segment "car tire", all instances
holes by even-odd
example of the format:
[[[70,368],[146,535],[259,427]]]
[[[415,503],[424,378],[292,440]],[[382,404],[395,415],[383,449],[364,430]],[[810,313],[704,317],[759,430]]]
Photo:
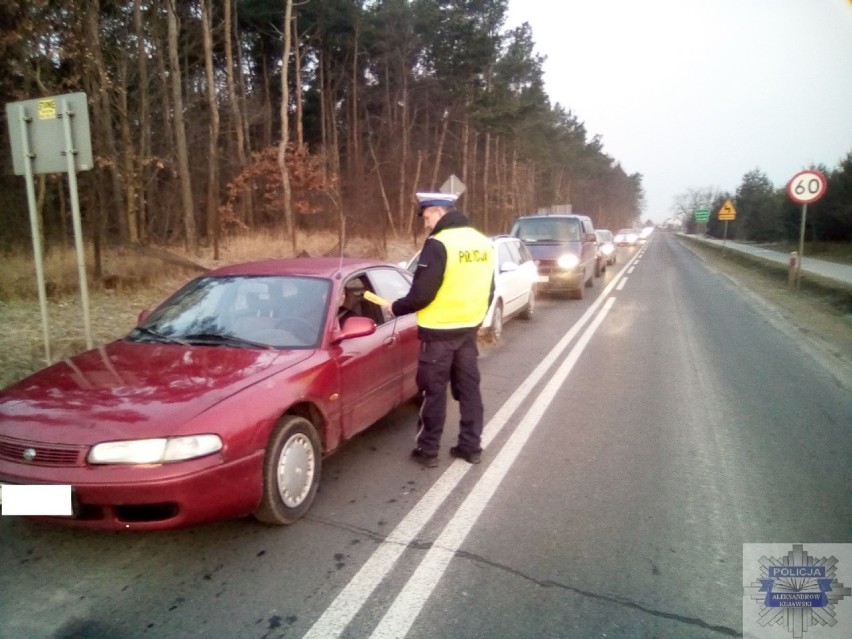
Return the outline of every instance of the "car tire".
[[[535,314],[536,294],[535,287],[531,287],[527,304],[526,305],[521,312],[519,316],[522,319],[527,320],[531,320]]]
[[[593,272],[585,282],[585,286],[589,288],[592,288],[594,284],[594,278],[595,276]]]
[[[499,341],[502,335],[503,325],[503,318],[502,303],[498,302],[495,305],[492,317],[491,325],[489,329],[489,335],[494,342]]]
[[[601,277],[602,274],[605,267],[602,266],[601,261],[602,260],[596,260],[595,265],[594,276],[597,277]]]
[[[260,504],[253,515],[260,521],[268,524],[283,525],[294,523],[306,513],[312,503],[318,488],[321,469],[321,447],[319,437],[312,423],[305,418],[293,415],[286,415],[276,425],[270,437],[263,465],[263,492]]]
[[[571,299],[583,300],[585,293],[585,288],[584,283],[581,283],[579,287],[570,291]]]

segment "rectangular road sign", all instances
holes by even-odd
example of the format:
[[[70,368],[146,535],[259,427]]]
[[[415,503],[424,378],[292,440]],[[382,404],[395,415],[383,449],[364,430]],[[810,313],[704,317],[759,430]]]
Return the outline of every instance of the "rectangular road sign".
[[[6,111],[15,175],[24,175],[26,160],[22,136],[27,134],[33,174],[68,172],[68,144],[65,136],[64,119],[69,119],[71,124],[75,170],[80,171],[92,170],[93,165],[87,96],[81,92],[11,103],[7,103]]]
[[[697,209],[694,213],[695,218],[696,222],[705,222],[709,221],[710,213],[710,209]]]

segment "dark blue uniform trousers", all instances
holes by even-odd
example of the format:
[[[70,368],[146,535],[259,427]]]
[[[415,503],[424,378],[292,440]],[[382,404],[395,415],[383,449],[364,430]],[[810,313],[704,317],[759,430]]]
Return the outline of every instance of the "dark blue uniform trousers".
[[[465,452],[480,452],[484,413],[480,389],[480,376],[478,365],[477,330],[473,329],[468,334],[446,340],[426,341],[421,343],[416,380],[422,396],[417,444],[424,454],[431,456],[438,453],[446,416],[447,388],[449,383],[453,398],[459,402],[460,412],[460,427],[458,446]]]

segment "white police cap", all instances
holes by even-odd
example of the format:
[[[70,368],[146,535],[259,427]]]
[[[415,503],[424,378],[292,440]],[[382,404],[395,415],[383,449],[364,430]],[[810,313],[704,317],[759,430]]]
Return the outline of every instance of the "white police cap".
[[[454,194],[435,192],[418,192],[415,195],[419,205],[421,214],[425,208],[433,206],[447,207],[449,208],[453,207],[459,196]]]

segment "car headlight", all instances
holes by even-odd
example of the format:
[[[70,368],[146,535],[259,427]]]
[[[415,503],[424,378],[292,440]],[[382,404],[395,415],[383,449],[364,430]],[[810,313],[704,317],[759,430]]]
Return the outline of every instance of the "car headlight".
[[[557,263],[560,268],[567,270],[572,269],[579,264],[579,259],[576,255],[572,254],[563,254],[558,258]]]
[[[614,250],[614,247],[610,244],[605,244],[607,245],[603,245],[601,250],[603,254],[608,255],[612,254]]]
[[[88,462],[92,464],[150,464],[188,460],[216,453],[222,449],[222,442],[219,436],[210,434],[163,438],[109,442],[101,443],[93,446],[88,456]]]

